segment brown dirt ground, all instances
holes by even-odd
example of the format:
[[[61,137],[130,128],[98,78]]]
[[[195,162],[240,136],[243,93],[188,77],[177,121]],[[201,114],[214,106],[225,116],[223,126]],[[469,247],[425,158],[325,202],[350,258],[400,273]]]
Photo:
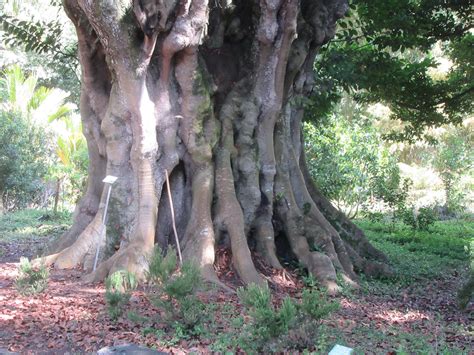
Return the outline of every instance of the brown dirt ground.
[[[81,282],[82,270],[51,270],[48,288],[44,293],[28,297],[20,296],[13,285],[17,274],[16,264],[11,261],[18,261],[20,253],[24,254],[26,247],[2,244],[3,253],[0,258],[0,353],[5,350],[23,353],[63,353],[92,352],[106,346],[128,343],[142,344],[172,353],[211,353],[208,340],[184,340],[172,347],[160,345],[154,335],[143,335],[141,326],[124,317],[113,323],[107,315],[104,297],[105,290],[103,284],[88,285]],[[346,346],[356,347],[364,353],[385,354],[394,354],[394,342],[390,340],[402,333],[424,335],[436,350],[437,343],[464,349],[466,353],[474,353],[473,322],[473,309],[462,312],[457,309],[453,290],[457,289],[461,282],[459,275],[455,273],[443,278],[412,286],[391,295],[383,294],[375,290],[371,292],[355,291],[345,296],[337,296],[342,307],[323,323],[344,339]],[[287,294],[298,297],[302,285],[295,273],[267,270],[261,263],[257,263],[270,282],[274,297],[277,303]],[[236,296],[216,289],[198,295],[207,302],[215,303],[219,307],[232,302],[238,313],[242,311]],[[221,279],[234,288],[239,286],[233,271],[229,271],[230,254],[221,249],[216,267]],[[140,310],[142,315],[154,317],[160,312],[149,303],[142,289],[135,292],[131,300],[131,308]]]

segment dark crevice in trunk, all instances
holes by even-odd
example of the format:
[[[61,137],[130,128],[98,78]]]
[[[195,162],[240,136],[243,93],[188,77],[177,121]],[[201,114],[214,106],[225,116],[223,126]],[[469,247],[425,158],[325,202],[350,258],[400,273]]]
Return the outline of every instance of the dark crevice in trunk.
[[[182,241],[184,235],[189,217],[189,198],[185,197],[189,195],[189,188],[185,172],[184,162],[181,161],[173,170],[169,177],[175,217],[178,236]],[[170,243],[175,249],[177,248],[174,235],[171,214],[171,208],[166,185],[164,186],[160,197],[160,201],[158,209],[158,217],[156,227],[155,243],[164,251]]]

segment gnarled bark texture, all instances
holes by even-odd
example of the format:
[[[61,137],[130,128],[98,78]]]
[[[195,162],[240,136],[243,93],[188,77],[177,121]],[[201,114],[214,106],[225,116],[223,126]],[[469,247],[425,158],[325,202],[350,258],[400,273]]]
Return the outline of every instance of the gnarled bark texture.
[[[91,278],[99,279],[116,270],[125,268],[141,276],[146,269],[148,256],[156,243],[163,247],[174,242],[165,172],[169,172],[179,234],[184,257],[196,261],[207,279],[218,281],[213,268],[216,246],[222,244],[232,249],[234,267],[244,283],[264,283],[250,256],[256,250],[273,268],[281,268],[281,254],[293,256],[330,289],[336,289],[336,272],[349,282],[357,281],[356,270],[375,274],[386,271],[384,256],[369,244],[361,231],[322,196],[312,182],[305,164],[301,131],[303,109],[295,103],[312,88],[314,59],[319,47],[333,38],[336,20],[344,15],[347,9],[346,0],[98,0],[65,0],[65,9],[77,28],[82,75],[81,113],[90,156],[89,181],[85,195],[77,207],[73,227],[60,241],[55,253],[46,259],[57,267],[69,268],[81,265],[87,270],[91,269],[97,246],[103,243],[102,263]],[[120,177],[113,187],[108,214],[107,241],[100,241],[106,192],[101,181],[108,174]]]

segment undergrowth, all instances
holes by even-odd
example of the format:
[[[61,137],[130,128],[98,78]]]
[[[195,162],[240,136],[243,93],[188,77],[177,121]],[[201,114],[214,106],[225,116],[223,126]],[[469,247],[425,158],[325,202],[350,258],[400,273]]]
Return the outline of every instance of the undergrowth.
[[[324,292],[319,290],[317,281],[310,275],[304,276],[305,288],[297,298],[286,298],[280,302],[273,301],[270,289],[253,286],[239,289],[238,294],[242,308],[236,306],[237,299],[230,297],[231,302],[205,302],[202,296],[207,290],[202,288],[203,282],[196,267],[192,264],[178,265],[175,250],[169,249],[164,253],[157,248],[149,262],[148,282],[144,289],[148,299],[159,311],[155,316],[143,316],[140,309],[133,309],[129,301],[136,284],[135,276],[122,271],[114,274],[107,279],[106,303],[110,318],[116,320],[125,315],[138,326],[143,334],[154,334],[161,346],[174,346],[183,342],[209,344],[209,350],[217,353],[236,352],[259,353],[314,351],[325,354],[335,343],[348,344],[355,338],[364,338],[366,345],[355,347],[355,353],[366,353],[374,349],[369,346],[383,343],[385,348],[397,353],[416,353],[424,351],[428,353],[463,353],[458,349],[450,348],[445,338],[439,337],[435,342],[424,332],[409,334],[396,327],[384,334],[372,325],[358,326],[349,335],[331,326],[331,315],[338,307],[337,302],[331,302]],[[422,288],[434,278],[464,274],[457,271],[466,272],[471,251],[470,243],[474,235],[474,222],[466,220],[434,222],[425,230],[416,230],[404,224],[388,224],[361,220],[356,222],[365,232],[371,242],[387,255],[396,275],[392,279],[372,280],[361,277],[362,292],[391,297],[397,297],[407,290],[407,286]],[[0,241],[25,240],[39,236],[48,236],[50,232],[62,229],[69,221],[68,215],[50,216],[43,211],[22,211],[0,216]],[[33,268],[27,259],[22,259],[19,270],[20,275],[15,284],[20,293],[30,295],[46,289],[48,280],[48,269],[44,267]],[[459,303],[467,303],[472,292],[472,280],[459,295]],[[340,296],[356,301],[360,291],[349,289]],[[442,327],[457,325],[453,324],[438,325]],[[453,297],[457,297],[457,290],[453,290]]]
[[[149,294],[149,299],[154,306],[165,310],[165,319],[167,326],[185,335],[189,334],[193,335],[199,333],[204,316],[204,304],[197,298],[196,293],[201,283],[200,270],[191,262],[185,262],[178,268],[176,253],[173,248],[169,247],[165,256],[160,248],[156,248],[149,264],[148,278],[152,286],[152,293]]]
[[[245,288],[238,289],[237,294],[250,317],[251,321],[243,326],[240,331],[239,348],[246,352],[281,352],[292,350],[314,349],[326,344],[321,341],[325,339],[321,330],[321,320],[339,308],[339,303],[329,301],[325,293],[317,289],[307,289],[303,290],[300,301],[288,297],[284,298],[279,307],[273,304],[269,287],[261,287],[254,285],[250,285]]]

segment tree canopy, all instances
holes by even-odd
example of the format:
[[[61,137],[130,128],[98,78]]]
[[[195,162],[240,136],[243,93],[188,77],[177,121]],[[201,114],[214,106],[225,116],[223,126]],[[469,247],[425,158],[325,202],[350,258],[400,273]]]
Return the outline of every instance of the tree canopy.
[[[330,111],[334,103],[340,99],[342,90],[351,93],[357,100],[371,103],[382,102],[390,107],[393,119],[398,119],[405,123],[405,130],[393,138],[408,139],[421,136],[425,128],[450,123],[459,124],[466,115],[472,114],[474,87],[474,42],[472,1],[442,0],[417,0],[376,1],[355,0],[351,2],[349,15],[339,24],[339,29],[334,40],[328,43],[323,49],[315,64],[318,74],[316,81],[318,87],[313,92],[313,120]],[[440,65],[440,58],[447,62],[444,75],[436,76],[431,72]],[[439,47],[444,58],[435,55],[433,47]]]

